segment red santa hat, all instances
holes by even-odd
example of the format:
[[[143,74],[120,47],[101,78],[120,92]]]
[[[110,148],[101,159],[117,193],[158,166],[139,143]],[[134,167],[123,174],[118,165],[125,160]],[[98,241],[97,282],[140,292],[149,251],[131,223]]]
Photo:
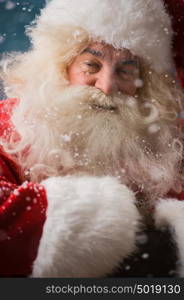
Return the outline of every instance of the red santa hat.
[[[173,71],[173,62],[171,50],[172,33],[171,21],[162,0],[152,1],[154,0],[118,0],[114,1],[110,0],[94,0],[90,1],[82,0],[50,0],[42,11],[40,16],[37,21],[37,26],[45,27],[45,25],[49,25],[61,27],[65,25],[68,26],[80,27],[86,30],[93,39],[103,41],[117,48],[128,48],[135,54],[141,57],[151,65],[156,71],[160,73]]]

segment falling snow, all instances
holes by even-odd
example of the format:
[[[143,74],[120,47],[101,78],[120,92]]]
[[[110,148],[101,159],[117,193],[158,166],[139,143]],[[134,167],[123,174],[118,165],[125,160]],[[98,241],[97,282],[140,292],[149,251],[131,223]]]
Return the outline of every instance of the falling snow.
[[[29,25],[34,23],[35,16],[40,14],[40,10],[45,4],[45,0],[35,1],[26,1],[4,0],[0,0],[0,6],[1,4],[0,13],[0,54],[4,52],[17,51],[25,51],[29,48],[30,42],[28,38],[25,33],[25,26]],[[3,94],[1,91],[1,85],[0,87],[0,99],[4,98]]]
[[[9,10],[14,9],[16,5],[15,3],[11,1],[7,1],[6,5],[5,6],[6,9]]]
[[[141,233],[137,234],[137,235],[136,239],[137,243],[143,245],[141,244],[146,244],[148,241],[148,236],[144,233]]]
[[[26,201],[29,201],[27,202],[31,201],[31,197],[26,197],[26,199],[25,197]]]
[[[15,196],[19,196],[20,194],[18,190],[17,189],[13,191],[13,193]]]
[[[132,108],[136,106],[134,105],[137,105],[136,101],[133,97],[129,97],[126,101],[126,105],[129,107],[133,107]]]
[[[78,30],[76,30],[73,34],[74,39],[78,38],[81,34],[82,33]]]
[[[149,258],[149,254],[147,253],[143,253],[142,256],[143,259],[148,259]]]
[[[22,187],[26,189],[28,186],[28,181],[25,181],[22,185]]]
[[[148,132],[151,133],[156,133],[160,130],[160,126],[157,124],[151,124],[148,128]]]
[[[144,84],[143,80],[139,79],[136,79],[134,82],[134,83],[137,88],[139,88],[143,87]]]
[[[164,32],[168,35],[169,33],[169,29],[168,28],[164,28]]]
[[[61,137],[62,141],[66,142],[66,143],[71,141],[71,137],[69,135],[65,134],[66,135],[61,135]]]
[[[35,197],[33,200],[34,205],[35,204],[37,203],[37,199]]]

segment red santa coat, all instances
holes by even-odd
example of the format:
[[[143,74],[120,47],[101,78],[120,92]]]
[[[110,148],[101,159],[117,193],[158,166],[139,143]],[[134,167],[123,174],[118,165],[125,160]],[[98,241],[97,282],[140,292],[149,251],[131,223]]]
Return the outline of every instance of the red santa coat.
[[[107,176],[99,178],[87,176],[79,177],[72,176],[49,178],[41,184],[37,184],[30,182],[23,182],[21,178],[21,168],[15,164],[11,158],[1,149],[0,154],[0,277],[22,277],[26,276],[43,277],[94,277],[103,276],[111,272],[127,256],[134,251],[136,233],[139,229],[140,216],[135,205],[135,195],[126,187],[113,178]],[[180,221],[183,217],[184,203],[176,199],[161,199],[155,214],[156,225],[161,226],[167,224],[173,226],[175,230],[179,230],[179,236],[176,241],[181,249],[181,265],[184,264],[184,241],[183,234],[180,230],[181,222],[174,223],[175,214]],[[9,138],[13,127],[10,120],[12,110],[16,103],[15,99],[0,102],[0,137]],[[180,193],[178,199],[184,199],[184,193]],[[181,266],[181,275],[184,270]]]
[[[4,153],[1,148],[0,153],[0,276],[26,276],[31,273],[31,267],[36,256],[44,222],[47,205],[47,200],[45,190],[41,185],[21,181],[20,170],[11,159],[8,155]],[[1,137],[9,134],[11,130],[10,122],[9,122],[11,110],[16,100],[11,100],[9,101],[0,103],[0,125],[1,123],[0,131]]]

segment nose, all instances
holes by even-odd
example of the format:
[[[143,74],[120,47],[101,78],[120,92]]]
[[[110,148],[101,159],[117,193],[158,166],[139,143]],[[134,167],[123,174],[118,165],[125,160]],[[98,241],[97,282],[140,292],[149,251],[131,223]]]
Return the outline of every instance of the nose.
[[[117,85],[115,75],[111,70],[104,70],[106,69],[102,70],[96,75],[96,78],[95,87],[101,90],[104,94],[109,95],[114,94],[112,93],[117,92]]]

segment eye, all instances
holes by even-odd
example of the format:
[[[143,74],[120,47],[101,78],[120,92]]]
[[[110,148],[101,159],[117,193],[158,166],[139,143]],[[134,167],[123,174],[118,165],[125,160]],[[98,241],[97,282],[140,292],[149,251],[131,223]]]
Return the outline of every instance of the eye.
[[[124,67],[125,68],[120,68],[118,69],[118,73],[123,79],[128,81],[129,80],[135,80],[138,76],[139,73],[137,69],[136,68],[132,68]]]
[[[98,72],[100,69],[100,64],[97,63],[93,61],[84,61],[84,71],[90,73],[88,74],[92,74]]]
[[[129,72],[128,71],[124,69],[120,69],[119,71],[118,69],[119,73],[125,74],[129,74]]]
[[[127,81],[132,80],[132,74],[128,71],[124,69],[119,69],[118,71],[118,75],[119,75],[121,79],[122,77],[122,79]]]

